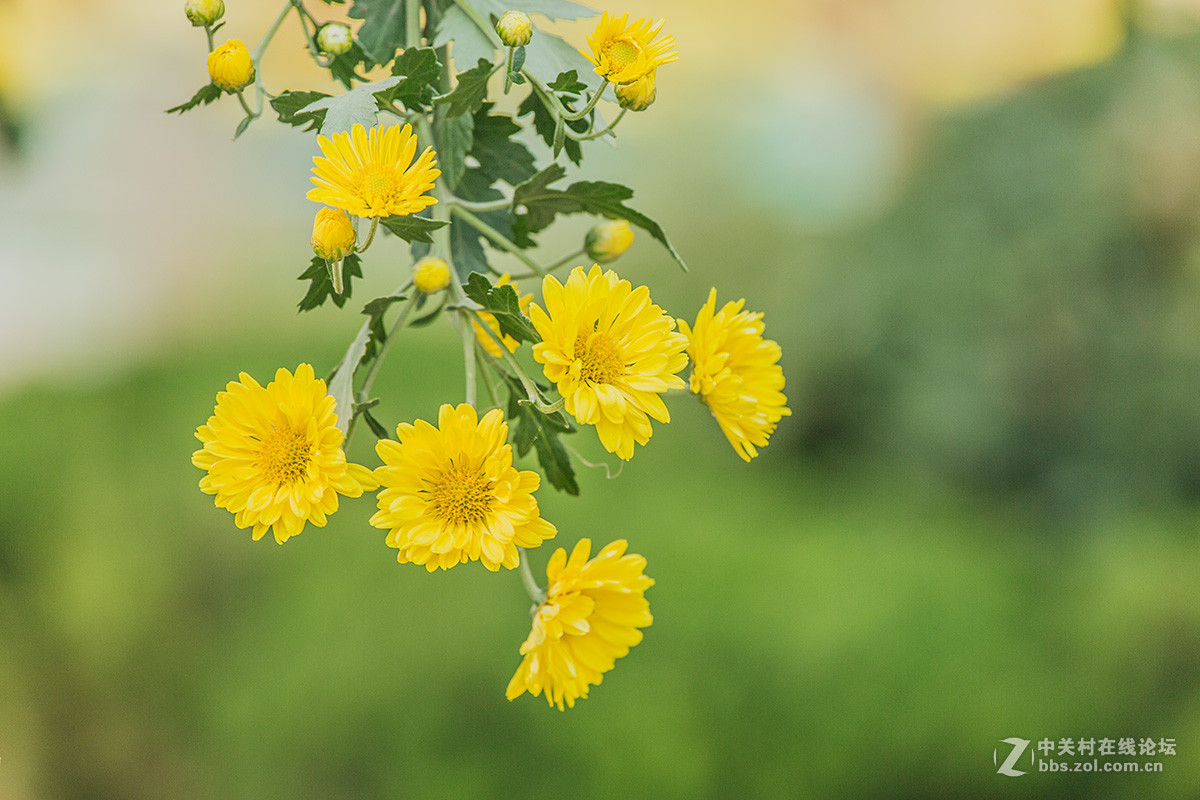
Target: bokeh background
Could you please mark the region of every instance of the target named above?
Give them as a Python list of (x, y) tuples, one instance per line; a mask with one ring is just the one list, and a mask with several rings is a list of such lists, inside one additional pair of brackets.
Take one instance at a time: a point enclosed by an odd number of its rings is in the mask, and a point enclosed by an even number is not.
[[(0, 798), (28, 798), (765, 797), (1195, 797), (1200, 771), (1200, 9), (1195, 0), (754, 0), (738, 4), (643, 0), (629, 12), (669, 19), (682, 59), (660, 71), (658, 103), (621, 124), (618, 147), (593, 146), (581, 175), (633, 185), (636, 207), (661, 220), (692, 268), (687, 276), (646, 236), (616, 265), (676, 315), (691, 317), (711, 287), (766, 313), (768, 334), (782, 343), (792, 413), (754, 464), (737, 459), (704, 408), (684, 397), (617, 479), (583, 468), (581, 498), (539, 493), (564, 545), (626, 537), (649, 561), (655, 622), (640, 645), (572, 712), (502, 696), (529, 625), (520, 581), (466, 566), (437, 576), (395, 562), (363, 498), (283, 547), (251, 538), (196, 488), (193, 430), (210, 415), (215, 393), (244, 369), (260, 379), (305, 360), (328, 372), (359, 325), (353, 306), (296, 315), (314, 206), (304, 199), (314, 138), (264, 118), (231, 144), (240, 111), (230, 100), (176, 118), (162, 114), (205, 82), (203, 35), (187, 26), (179, 0), (0, 0)], [(1006, 738), (1174, 738), (1161, 774), (996, 775)], [(454, 334), (433, 327), (405, 336), (377, 383), (386, 423), (428, 416), (463, 391)], [(265, 63), (268, 88), (321, 88), (291, 19)], [(391, 291), (409, 264), (394, 240), (372, 250), (356, 300)], [(227, 34), (256, 42), (280, 3), (228, 0)], [(575, 248), (588, 221), (568, 218), (546, 240), (551, 255)], [(375, 464), (369, 441), (357, 438), (350, 457)], [(587, 24), (557, 26), (581, 43)], [(587, 431), (573, 444), (596, 457)]]

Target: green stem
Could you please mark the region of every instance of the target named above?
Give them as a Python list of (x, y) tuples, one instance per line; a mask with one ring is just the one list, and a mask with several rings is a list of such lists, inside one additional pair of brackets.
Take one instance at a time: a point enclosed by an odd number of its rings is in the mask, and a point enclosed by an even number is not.
[(208, 51), (211, 53), (215, 48), (215, 42), (213, 36), (213, 31), (211, 25), (205, 25), (205, 31), (206, 35), (208, 44)]
[(367, 239), (360, 247), (355, 247), (355, 252), (359, 253), (363, 252), (371, 245), (378, 226), (378, 217), (372, 217), (371, 225)]
[(511, 204), (511, 199), (505, 198), (492, 201), (472, 201), (464, 200), (455, 196), (450, 198), (449, 202), (453, 205), (472, 211), (484, 212), (507, 209)]
[(612, 131), (625, 115), (628, 109), (622, 108), (616, 117), (606, 127), (599, 131), (584, 133), (577, 133), (569, 127), (565, 128), (565, 133), (567, 137), (577, 141), (583, 141), (592, 140), (608, 134)]
[(510, 275), (511, 280), (515, 281), (535, 277), (542, 277), (549, 274), (566, 265), (586, 254), (586, 250), (582, 248), (565, 256), (546, 268), (544, 273), (536, 273), (532, 272), (514, 275)]
[(519, 570), (523, 585), (527, 593), (534, 604), (540, 606), (542, 602), (546, 599), (546, 591), (540, 588), (534, 578), (528, 562), (528, 552), (523, 548), (518, 548), (520, 555)]
[(248, 116), (252, 119), (257, 118), (261, 113), (261, 100), (260, 103), (260, 109), (257, 113), (252, 110), (244, 97), (243, 90), (237, 90), (236, 95), (242, 107)]
[[(363, 381), (362, 385), (356, 394), (358, 403), (366, 402), (371, 387), (387, 352), (393, 340), (402, 328), (413, 310), (421, 294), (415, 287), (412, 287), (411, 295), (406, 302), (380, 346)], [(403, 290), (399, 289), (396, 294)]]
[(508, 47), (505, 65), (505, 79), (503, 91), (505, 95), (509, 94), (512, 84), (512, 69), (515, 47)]
[(566, 109), (551, 89), (528, 70), (523, 68), (521, 72), (530, 82), (539, 93), (549, 110), (566, 120), (571, 121), (581, 119), (593, 110), (609, 85), (607, 79), (590, 99), (586, 106), (581, 111), (575, 112)]
[(512, 370), (526, 392), (530, 404), (543, 413), (550, 414), (556, 412), (563, 407), (564, 399), (548, 404), (543, 401), (536, 385), (521, 366), (513, 357), (501, 337), (479, 315), (478, 311), (470, 307), (464, 307), (463, 311), (470, 315), (484, 332), (496, 345), (500, 353), (501, 357)]
[(545, 275), (545, 270), (525, 254), (522, 249), (518, 247), (502, 234), (493, 228), (470, 211), (460, 205), (451, 205), (451, 211), (458, 215), (466, 222), (490, 239), (502, 249), (517, 257), (537, 275)]
[(290, 11), (296, 7), (294, 0), (288, 0), (275, 20), (265, 33), (263, 38), (251, 55), (251, 59), (257, 71), (262, 57), (267, 47), (285, 18)]
[[(483, 383), (491, 400), (493, 408), (499, 408), (501, 404), (499, 398), (496, 388), (489, 376), (490, 370), (483, 370), (481, 374), (484, 378)], [(491, 354), (486, 351), (476, 336), (475, 347), (476, 345), (476, 359), (478, 364), (481, 360), (484, 364), (490, 364)]]

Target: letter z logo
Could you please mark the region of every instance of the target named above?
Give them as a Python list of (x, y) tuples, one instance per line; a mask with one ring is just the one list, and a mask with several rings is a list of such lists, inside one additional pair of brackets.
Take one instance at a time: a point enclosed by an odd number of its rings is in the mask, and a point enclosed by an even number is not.
[[(1012, 737), (1000, 741), (1012, 746), (1012, 750), (1004, 761), (997, 769), (998, 774), (1014, 777), (1024, 775), (1025, 771), (1014, 769), (1015, 765), (1030, 744), (1030, 740)], [(998, 762), (998, 749), (994, 749), (993, 756), (994, 763)]]

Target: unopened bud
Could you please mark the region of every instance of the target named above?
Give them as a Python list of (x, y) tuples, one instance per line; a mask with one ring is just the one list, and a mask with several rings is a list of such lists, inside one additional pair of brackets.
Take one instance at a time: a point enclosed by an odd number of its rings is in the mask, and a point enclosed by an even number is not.
[(416, 288), (424, 294), (432, 294), (444, 289), (449, 285), (451, 278), (451, 273), (449, 265), (444, 259), (432, 256), (426, 256), (415, 264), (413, 270), (413, 281)]
[(318, 211), (315, 217), (311, 242), (314, 253), (328, 262), (340, 261), (353, 252), (356, 244), (356, 234), (348, 216), (344, 210), (326, 207)]
[(526, 13), (515, 10), (509, 10), (502, 15), (496, 25), (496, 30), (505, 46), (510, 47), (517, 47), (527, 45), (531, 41), (533, 30), (532, 22)]
[(651, 70), (648, 74), (628, 84), (619, 84), (614, 88), (620, 107), (633, 111), (642, 111), (649, 107), (656, 99), (655, 70)]
[(225, 6), (223, 0), (187, 0), (184, 11), (187, 18), (194, 27), (208, 27), (213, 25), (225, 14)]
[(322, 51), (335, 56), (346, 53), (353, 45), (353, 37), (350, 28), (340, 23), (328, 23), (322, 27), (317, 35), (317, 43)]
[(241, 40), (230, 39), (209, 54), (207, 61), (207, 65), (211, 80), (217, 87), (227, 92), (239, 91), (255, 80), (255, 69), (249, 53)]
[(588, 257), (598, 264), (611, 262), (625, 252), (634, 240), (634, 234), (628, 221), (622, 219), (606, 221), (595, 226), (587, 233), (585, 240), (585, 249)]

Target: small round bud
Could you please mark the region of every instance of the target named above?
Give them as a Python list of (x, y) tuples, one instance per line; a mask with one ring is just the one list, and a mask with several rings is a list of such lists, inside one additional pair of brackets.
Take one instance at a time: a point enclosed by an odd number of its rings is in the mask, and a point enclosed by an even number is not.
[(223, 0), (187, 0), (184, 11), (187, 18), (194, 27), (209, 27), (216, 23), (225, 13), (225, 6)]
[(505, 46), (514, 47), (527, 45), (531, 41), (533, 30), (532, 23), (528, 15), (520, 11), (514, 10), (509, 10), (502, 15), (496, 25), (496, 30)]
[(322, 51), (335, 56), (346, 53), (353, 46), (353, 36), (349, 27), (340, 23), (328, 23), (322, 27), (317, 35), (317, 43)]
[(207, 61), (207, 65), (211, 80), (217, 87), (227, 92), (237, 92), (255, 80), (255, 69), (249, 53), (241, 40), (230, 39), (209, 54)]
[(642, 111), (649, 107), (656, 99), (655, 70), (651, 70), (648, 74), (628, 84), (619, 84), (614, 88), (620, 107), (633, 111)]
[(451, 271), (448, 263), (443, 259), (432, 256), (426, 256), (418, 261), (413, 267), (413, 279), (415, 287), (424, 294), (432, 294), (444, 289), (449, 285), (451, 278)]
[(634, 234), (628, 221), (622, 219), (606, 221), (595, 226), (587, 233), (585, 240), (585, 249), (588, 257), (598, 264), (611, 262), (625, 252), (634, 240)]
[(349, 218), (344, 210), (326, 207), (317, 212), (314, 222), (311, 244), (315, 254), (329, 262), (340, 261), (353, 252), (356, 244), (356, 234)]

